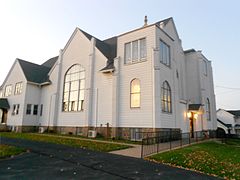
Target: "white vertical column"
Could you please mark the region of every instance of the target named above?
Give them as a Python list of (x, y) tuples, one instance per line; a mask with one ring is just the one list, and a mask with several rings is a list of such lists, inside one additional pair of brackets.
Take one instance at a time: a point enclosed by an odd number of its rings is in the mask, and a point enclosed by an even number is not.
[(61, 112), (62, 108), (62, 102), (60, 98), (61, 97), (60, 95), (61, 91), (60, 93), (61, 86), (60, 88), (61, 82), (65, 81), (62, 78), (61, 80), (62, 76), (62, 57), (63, 59), (62, 55), (63, 51), (61, 48), (59, 51), (59, 56), (58, 58), (56, 67), (58, 68), (58, 73), (57, 84), (55, 101), (55, 105), (53, 121), (53, 126), (57, 126), (58, 124), (59, 112)]
[(94, 126), (93, 117), (93, 113), (94, 113), (93, 109), (94, 105), (93, 103), (94, 97), (93, 99), (94, 93), (94, 83), (95, 79), (94, 75), (95, 67), (95, 38), (92, 38), (91, 41), (91, 47), (89, 57), (89, 62), (88, 66), (86, 70), (87, 74), (86, 72), (86, 104), (85, 108), (86, 114), (86, 120), (85, 125), (88, 126)]

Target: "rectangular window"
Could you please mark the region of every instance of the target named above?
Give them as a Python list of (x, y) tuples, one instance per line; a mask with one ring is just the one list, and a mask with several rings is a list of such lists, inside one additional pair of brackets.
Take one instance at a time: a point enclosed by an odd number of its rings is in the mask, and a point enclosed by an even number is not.
[(131, 63), (131, 43), (126, 43), (125, 46), (125, 63)]
[(18, 82), (17, 84), (16, 82), (15, 89), (15, 96), (17, 94), (21, 94), (22, 93), (23, 83), (22, 82)]
[(18, 104), (14, 104), (13, 106), (13, 110), (12, 115), (18, 115), (19, 113), (19, 109), (20, 105)]
[(29, 115), (31, 114), (32, 106), (31, 104), (27, 104), (26, 114)]
[(34, 105), (33, 114), (33, 115), (37, 115), (38, 113), (38, 105)]
[(204, 59), (203, 61), (203, 72), (206, 77), (207, 75), (207, 63)]
[(131, 64), (129, 63), (139, 62), (145, 60), (146, 58), (147, 51), (146, 50), (146, 38), (141, 38), (143, 39), (136, 40), (125, 44), (125, 64)]
[(162, 64), (166, 64), (165, 65), (170, 67), (170, 47), (164, 42), (160, 40), (160, 61)]
[(12, 85), (7, 85), (5, 88), (5, 97), (7, 97), (11, 95), (12, 91)]
[(41, 104), (40, 107), (40, 116), (42, 116), (43, 110), (43, 104)]

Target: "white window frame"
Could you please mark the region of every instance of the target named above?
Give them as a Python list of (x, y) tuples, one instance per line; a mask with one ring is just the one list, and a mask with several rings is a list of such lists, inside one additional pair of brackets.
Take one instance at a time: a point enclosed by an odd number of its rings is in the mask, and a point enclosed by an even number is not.
[[(159, 53), (160, 51), (160, 63), (161, 63), (167, 66), (167, 67), (171, 67), (171, 47), (165, 42), (161, 39), (160, 38), (160, 43), (159, 45), (160, 49)], [(167, 50), (168, 50), (168, 52), (164, 52)]]
[(4, 92), (5, 96), (6, 97), (11, 96), (12, 92), (12, 85), (6, 85), (5, 90), (5, 94)]
[(15, 85), (15, 89), (14, 93), (15, 95), (23, 93), (22, 92), (23, 86), (23, 82), (17, 82)]
[[(147, 52), (146, 37), (129, 42), (125, 43), (124, 46), (124, 63), (127, 64), (131, 64), (139, 62), (146, 61), (147, 56)], [(137, 41), (137, 55), (135, 55), (134, 50), (134, 43), (136, 43)], [(127, 50), (129, 47), (129, 53)], [(143, 44), (140, 42), (144, 42)], [(130, 58), (129, 56), (130, 54)]]

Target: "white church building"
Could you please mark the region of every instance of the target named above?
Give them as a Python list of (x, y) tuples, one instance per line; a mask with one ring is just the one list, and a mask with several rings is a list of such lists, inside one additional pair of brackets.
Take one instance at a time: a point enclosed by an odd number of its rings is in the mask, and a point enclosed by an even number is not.
[(82, 135), (86, 136), (97, 132), (105, 136), (127, 138), (131, 139), (135, 132), (152, 132), (162, 130), (178, 130), (182, 132), (190, 132), (206, 130), (213, 130), (217, 129), (215, 98), (211, 62), (199, 51), (192, 49), (184, 51), (172, 17), (149, 25), (145, 16), (144, 25), (136, 29), (105, 40), (100, 40), (77, 27), (64, 48), (60, 50), (59, 55), (39, 65), (20, 59), (16, 59), (3, 83), (0, 88), (0, 124), (1, 129), (7, 128), (19, 132), (52, 130), (56, 132)]

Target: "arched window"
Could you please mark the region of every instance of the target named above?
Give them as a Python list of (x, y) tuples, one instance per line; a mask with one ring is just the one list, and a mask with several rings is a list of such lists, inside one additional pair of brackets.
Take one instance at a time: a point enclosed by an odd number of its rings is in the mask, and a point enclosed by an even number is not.
[(172, 111), (172, 106), (171, 91), (169, 84), (167, 81), (164, 81), (161, 88), (161, 99), (162, 111), (164, 112), (171, 113)]
[(69, 68), (65, 75), (64, 80), (63, 100), (63, 104), (62, 109), (64, 111), (79, 111), (83, 110), (84, 95), (85, 83), (85, 69), (80, 65), (76, 64)]
[(140, 80), (138, 79), (133, 79), (130, 84), (130, 107), (132, 108), (136, 108), (140, 107)]
[(207, 97), (206, 104), (206, 116), (208, 121), (211, 121), (211, 115), (210, 106), (210, 102), (208, 98)]

